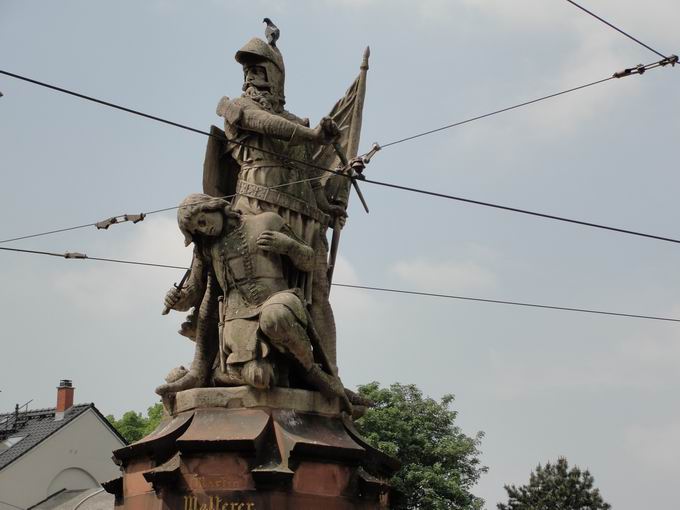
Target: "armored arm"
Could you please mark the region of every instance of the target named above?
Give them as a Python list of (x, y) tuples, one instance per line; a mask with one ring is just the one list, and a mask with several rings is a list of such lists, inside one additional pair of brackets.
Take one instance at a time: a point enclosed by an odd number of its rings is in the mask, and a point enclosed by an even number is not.
[(290, 227), (286, 224), (284, 224), (281, 229), (281, 233), (285, 235), (289, 240), (287, 244), (287, 249), (284, 254), (289, 257), (295, 266), (297, 268), (302, 271), (309, 272), (314, 269), (315, 255), (314, 250), (307, 244), (296, 236)]
[(287, 256), (296, 268), (305, 272), (311, 272), (314, 268), (314, 262), (315, 254), (313, 249), (303, 241), (297, 237), (293, 231), (285, 223), (281, 226), (272, 227), (280, 230), (265, 230), (258, 236), (257, 245), (260, 249), (276, 253)]
[(178, 311), (186, 311), (200, 303), (206, 288), (206, 266), (205, 262), (195, 248), (189, 276), (185, 282), (181, 289), (173, 288), (166, 294), (165, 301), (165, 307)]
[(190, 368), (187, 372), (182, 366), (180, 370), (181, 377), (170, 380), (166, 379), (167, 383), (156, 388), (156, 393), (162, 396), (191, 388), (204, 387), (208, 384), (208, 380), (218, 348), (218, 316), (217, 318), (219, 285), (211, 271), (206, 274), (206, 286), (198, 312), (194, 357)]
[(325, 144), (331, 142), (329, 130), (322, 124), (313, 129), (262, 109), (256, 106), (247, 104), (239, 99), (235, 100), (222, 100), (218, 106), (218, 114), (225, 118), (225, 132), (233, 131), (233, 127), (262, 134), (286, 141), (293, 145), (297, 145), (310, 142)]

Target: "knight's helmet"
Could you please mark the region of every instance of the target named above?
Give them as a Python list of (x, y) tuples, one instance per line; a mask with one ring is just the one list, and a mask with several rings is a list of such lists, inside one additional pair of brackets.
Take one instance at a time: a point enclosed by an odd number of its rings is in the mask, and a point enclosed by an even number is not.
[(235, 58), (237, 62), (244, 66), (257, 64), (265, 68), (270, 91), (279, 101), (282, 106), (285, 102), (284, 88), (285, 76), (285, 69), (282, 55), (279, 49), (258, 38), (252, 38), (236, 53)]

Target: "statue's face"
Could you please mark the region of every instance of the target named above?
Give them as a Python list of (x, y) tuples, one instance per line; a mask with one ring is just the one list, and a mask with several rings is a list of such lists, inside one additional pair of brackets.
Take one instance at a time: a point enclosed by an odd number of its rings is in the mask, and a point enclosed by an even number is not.
[(269, 88), (268, 76), (265, 67), (258, 65), (249, 65), (244, 67), (245, 78), (245, 82), (256, 88), (261, 90)]
[(222, 231), (224, 223), (224, 218), (221, 212), (217, 211), (212, 211), (208, 212), (200, 212), (194, 215), (187, 226), (189, 231), (195, 234), (199, 234), (207, 236), (218, 236)]

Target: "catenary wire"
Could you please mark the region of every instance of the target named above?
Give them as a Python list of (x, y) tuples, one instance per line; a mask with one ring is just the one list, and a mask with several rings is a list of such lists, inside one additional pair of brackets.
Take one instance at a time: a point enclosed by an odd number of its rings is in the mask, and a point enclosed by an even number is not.
[[(213, 137), (245, 147), (256, 149), (268, 154), (276, 156), (293, 163), (303, 164), (309, 167), (336, 174), (344, 175), (335, 170), (320, 166), (303, 160), (299, 160), (274, 152), (251, 146), (241, 141), (228, 139), (225, 135), (217, 137), (211, 133), (183, 124), (110, 102), (106, 101), (68, 89), (4, 70), (0, 69), (1, 74), (89, 101), (139, 116), (210, 137)], [(386, 143), (381, 145), (382, 148), (392, 146), (410, 140), (502, 113), (589, 87), (606, 82), (615, 78), (613, 75), (605, 78), (527, 101), (478, 116), (453, 123), (421, 133)], [(655, 62), (642, 66), (646, 68), (659, 63)], [(666, 56), (660, 55), (666, 60)]]
[[(510, 206), (478, 200), (422, 189), (369, 179), (362, 179), (363, 182), (414, 193), (476, 205), (557, 221), (629, 235), (673, 243), (680, 244), (680, 239), (658, 235), (591, 222)], [(93, 226), (97, 223), (90, 223), (82, 225), (0, 240), (0, 244), (58, 233)], [(146, 212), (145, 216), (177, 209), (182, 206), (173, 206)], [(321, 179), (316, 177), (269, 187), (273, 189), (298, 183)], [(236, 196), (233, 194), (215, 198), (227, 199)]]
[[(95, 226), (97, 225), (97, 222), (90, 223), (64, 228), (26, 235), (0, 240), (0, 244), (21, 240), (49, 235), (69, 231)], [(282, 188), (293, 185), (322, 179), (324, 177), (316, 176), (315, 177), (303, 179), (269, 187), (266, 189), (275, 189)], [(154, 210), (143, 213), (144, 217), (154, 214), (179, 209), (186, 206), (177, 205), (177, 206), (168, 207)], [(232, 194), (214, 198), (227, 200), (226, 199), (234, 198), (237, 194)]]
[[(337, 283), (332, 283), (331, 286), (354, 289), (428, 297), (449, 299), (516, 306), (563, 311), (575, 312), (631, 318), (672, 322), (680, 322), (680, 318), (666, 317), (649, 315), (625, 313), (583, 308), (559, 306), (507, 300), (502, 300), (436, 293), (390, 288)], [(61, 253), (5, 247), (0, 247), (0, 250), (21, 253), (43, 255), (64, 258), (84, 260), (91, 260), (148, 267), (187, 270), (188, 267), (138, 261), (98, 257), (91, 257), (84, 254), (77, 254), (80, 256), (71, 256), (67, 253)]]
[(376, 184), (387, 187), (415, 193), (477, 205), (548, 219), (563, 222), (626, 234), (636, 236), (680, 244), (680, 239), (667, 237), (626, 229), (590, 222), (524, 209), (488, 202), (450, 195), (442, 193), (384, 182), (366, 179), (365, 182)]
[(581, 308), (558, 306), (524, 302), (482, 298), (426, 292), (398, 289), (337, 283), (332, 283), (333, 286), (348, 288), (411, 295), (469, 301), (517, 306), (556, 310), (615, 316), (675, 322), (680, 322), (680, 318), (675, 318), (635, 314), (623, 313)]
[(568, 2), (596, 19), (640, 45), (659, 56), (665, 59), (665, 58), (669, 58), (658, 51), (626, 32), (589, 10), (572, 0), (565, 0)]
[(422, 137), (469, 123), (506, 112), (536, 103), (560, 96), (569, 93), (600, 84), (615, 79), (613, 76), (605, 78), (582, 85), (551, 94), (510, 106), (484, 114), (459, 121), (436, 128), (389, 142), (381, 145), (381, 148), (385, 148)]
[(669, 64), (673, 66), (677, 61), (677, 57), (672, 56), (670, 57), (665, 57), (661, 60), (629, 69), (628, 72), (620, 73), (615, 73), (611, 76), (578, 86), (530, 100), (484, 114), (459, 121), (402, 138), (381, 145), (381, 148), (389, 147), (445, 130), (496, 115), (516, 109), (563, 95), (590, 87), (607, 82), (614, 79), (619, 79), (632, 74), (642, 74), (646, 71), (658, 67), (663, 67)]
[(22, 507), (17, 506), (12, 504), (5, 501), (0, 500), (0, 503), (4, 504), (15, 509), (20, 510), (27, 510)]
[[(559, 221), (653, 239), (676, 243), (680, 243), (678, 239), (655, 235), (573, 219), (487, 202), (464, 198), (365, 178), (361, 181), (372, 184), (468, 203)], [(0, 70), (0, 74), (4, 74), (9, 76), (100, 104), (118, 109), (137, 115), (208, 136), (213, 137), (211, 133), (194, 128), (89, 96), (9, 72)], [(616, 77), (612, 76), (607, 78), (576, 87), (475, 117), (388, 143), (380, 147), (386, 147), (400, 143), (487, 117), (588, 87), (614, 79)], [(283, 158), (290, 162), (299, 163), (327, 172), (347, 177), (346, 174), (301, 160), (295, 160), (270, 151), (263, 151)], [(2, 240), (0, 244), (8, 242), (91, 226), (95, 223)], [(648, 64), (642, 67), (651, 69), (660, 66), (665, 66), (668, 62), (661, 61)], [(175, 209), (177, 207), (169, 207), (151, 212), (147, 214)], [(234, 141), (232, 142), (248, 147), (252, 147), (242, 142)], [(224, 137), (226, 141), (233, 141)]]
[(183, 124), (114, 103), (103, 100), (68, 89), (37, 80), (21, 75), (0, 69), (1, 74), (46, 88), (112, 108), (175, 127), (222, 141), (257, 150), (266, 154), (278, 157), (290, 164), (294, 163), (304, 165), (308, 167), (339, 175), (345, 175), (336, 170), (317, 165), (306, 161), (297, 159), (266, 149), (253, 146), (242, 141), (227, 138), (226, 135), (215, 135), (212, 133)]

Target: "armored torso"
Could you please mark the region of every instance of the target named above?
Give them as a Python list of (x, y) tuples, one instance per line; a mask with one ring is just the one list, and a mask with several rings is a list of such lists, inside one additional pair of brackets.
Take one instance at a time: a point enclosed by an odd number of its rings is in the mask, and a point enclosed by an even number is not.
[(274, 293), (291, 288), (288, 283), (284, 262), (281, 255), (263, 250), (257, 246), (258, 236), (265, 230), (280, 231), (284, 226), (282, 218), (274, 213), (263, 213), (256, 215), (243, 215), (238, 226), (210, 248), (210, 254), (218, 281), (225, 294), (225, 320), (255, 317), (266, 299)]

